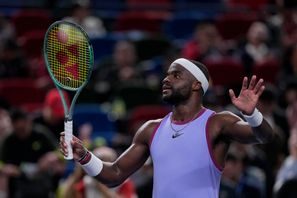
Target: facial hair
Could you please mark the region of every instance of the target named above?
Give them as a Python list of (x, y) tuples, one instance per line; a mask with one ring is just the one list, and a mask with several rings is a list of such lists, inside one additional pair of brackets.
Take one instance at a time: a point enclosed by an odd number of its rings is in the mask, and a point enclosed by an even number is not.
[(172, 87), (170, 91), (172, 92), (170, 93), (162, 96), (163, 101), (172, 105), (177, 105), (185, 101), (190, 98), (191, 92), (191, 87), (189, 86), (185, 86), (181, 88), (176, 88)]

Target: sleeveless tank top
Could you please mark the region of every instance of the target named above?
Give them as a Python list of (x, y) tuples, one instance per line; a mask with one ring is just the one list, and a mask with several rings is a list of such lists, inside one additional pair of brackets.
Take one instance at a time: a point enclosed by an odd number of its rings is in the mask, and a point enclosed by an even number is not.
[[(219, 198), (219, 189), (222, 169), (217, 165), (213, 159), (207, 132), (207, 122), (209, 118), (214, 112), (208, 109), (202, 109), (199, 114), (192, 121), (185, 123), (171, 123), (171, 118), (172, 112), (167, 115), (156, 129), (152, 137), (150, 148), (151, 156), (154, 168), (154, 177), (153, 198), (159, 198)], [(172, 128), (176, 130), (183, 129), (177, 134)]]

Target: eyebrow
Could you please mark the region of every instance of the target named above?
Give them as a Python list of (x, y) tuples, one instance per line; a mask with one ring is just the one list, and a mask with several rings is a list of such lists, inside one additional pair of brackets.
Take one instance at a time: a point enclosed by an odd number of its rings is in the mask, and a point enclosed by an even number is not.
[(167, 75), (174, 74), (182, 74), (183, 72), (179, 70), (173, 70), (171, 71), (167, 71)]

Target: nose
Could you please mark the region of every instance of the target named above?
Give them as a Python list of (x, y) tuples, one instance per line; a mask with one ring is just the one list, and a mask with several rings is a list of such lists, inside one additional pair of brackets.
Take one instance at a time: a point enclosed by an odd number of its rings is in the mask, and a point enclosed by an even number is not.
[(162, 82), (163, 84), (171, 82), (169, 80), (169, 76), (166, 76), (163, 80)]

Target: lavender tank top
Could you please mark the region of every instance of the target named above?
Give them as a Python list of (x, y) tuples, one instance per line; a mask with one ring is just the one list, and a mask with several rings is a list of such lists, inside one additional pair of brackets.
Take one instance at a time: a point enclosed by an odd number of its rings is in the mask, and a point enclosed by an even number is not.
[[(222, 169), (213, 160), (212, 153), (208, 142), (207, 125), (208, 118), (215, 113), (208, 109), (202, 109), (195, 119), (187, 123), (171, 123), (171, 118), (172, 113), (170, 113), (163, 119), (153, 135), (150, 147), (151, 155), (154, 167), (154, 179), (153, 198), (159, 198), (219, 198), (219, 189)], [(184, 128), (179, 133), (182, 135), (177, 135), (173, 138), (175, 132), (172, 128), (176, 130)]]

